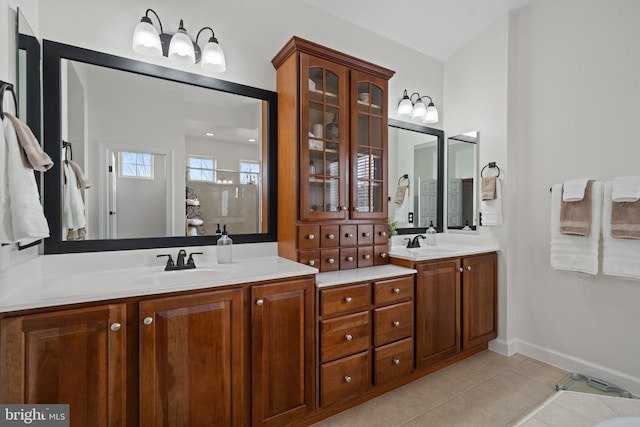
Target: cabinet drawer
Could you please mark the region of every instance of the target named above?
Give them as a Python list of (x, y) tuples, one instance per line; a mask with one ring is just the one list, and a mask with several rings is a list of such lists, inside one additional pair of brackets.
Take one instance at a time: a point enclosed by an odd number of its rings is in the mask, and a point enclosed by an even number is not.
[(358, 234), (357, 238), (358, 237), (357, 241), (359, 246), (364, 245), (373, 245), (374, 235), (373, 224), (367, 224), (365, 225), (357, 225)]
[(320, 292), (320, 315), (323, 316), (353, 311), (368, 309), (371, 300), (369, 284), (365, 283), (346, 287), (322, 289)]
[(327, 226), (329, 225), (324, 225), (320, 227), (321, 238), (320, 240), (322, 248), (330, 248), (339, 246), (339, 226), (335, 225)]
[(324, 250), (324, 249), (320, 251), (321, 258), (320, 261), (320, 271), (323, 272), (331, 271), (335, 271), (339, 269), (339, 249), (330, 249)]
[(413, 369), (413, 340), (409, 338), (385, 346), (379, 347), (374, 350), (374, 381), (375, 385), (384, 383), (394, 379), (402, 377), (409, 374)]
[(413, 276), (409, 276), (390, 280), (380, 281), (374, 283), (374, 304), (377, 305), (386, 304), (396, 302), (404, 299), (413, 297), (414, 281)]
[(374, 265), (382, 265), (387, 264), (389, 263), (388, 250), (388, 246), (389, 245), (386, 244), (382, 245), (376, 245), (374, 248)]
[(321, 365), (320, 370), (320, 405), (325, 406), (357, 396), (365, 391), (369, 388), (370, 380), (370, 354), (368, 351)]
[(320, 227), (316, 225), (304, 225), (298, 227), (298, 249), (314, 249), (319, 247), (320, 236), (319, 235)]
[(373, 266), (374, 259), (374, 255), (373, 246), (368, 246), (364, 247), (358, 247), (358, 268)]
[(320, 355), (322, 363), (328, 362), (346, 356), (367, 350), (370, 342), (370, 315), (368, 311), (320, 321)]
[(379, 346), (401, 339), (406, 338), (411, 336), (413, 331), (413, 301), (407, 302), (381, 308), (374, 309), (374, 346)]
[(342, 270), (349, 269), (353, 269), (358, 267), (358, 248), (341, 248), (340, 251), (340, 269)]
[(357, 236), (357, 225), (340, 225), (340, 246), (354, 246), (358, 243)]
[(375, 224), (374, 227), (374, 243), (377, 245), (384, 244), (388, 244), (388, 225), (386, 224)]
[(299, 262), (303, 264), (308, 265), (312, 267), (319, 268), (320, 264), (320, 250), (308, 250), (306, 251), (299, 251)]

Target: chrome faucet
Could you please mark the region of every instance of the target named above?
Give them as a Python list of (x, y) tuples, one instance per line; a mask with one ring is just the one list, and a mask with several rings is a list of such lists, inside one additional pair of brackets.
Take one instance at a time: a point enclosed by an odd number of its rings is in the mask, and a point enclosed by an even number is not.
[(177, 260), (175, 264), (171, 255), (169, 254), (165, 254), (157, 255), (157, 257), (168, 257), (168, 259), (164, 270), (169, 271), (189, 269), (195, 269), (196, 267), (193, 257), (193, 255), (200, 255), (204, 253), (200, 252), (196, 252), (190, 253), (185, 264), (185, 259), (187, 255), (186, 251), (184, 249), (180, 249), (177, 256)]
[(423, 235), (417, 234), (413, 239), (407, 238), (404, 239), (408, 241), (406, 248), (420, 248), (419, 239), (423, 239), (427, 238)]

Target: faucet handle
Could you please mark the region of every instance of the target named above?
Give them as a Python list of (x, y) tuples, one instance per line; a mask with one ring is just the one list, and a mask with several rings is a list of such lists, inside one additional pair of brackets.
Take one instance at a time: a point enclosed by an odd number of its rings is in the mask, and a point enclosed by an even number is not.
[(193, 266), (194, 269), (195, 267), (195, 263), (193, 257), (193, 255), (201, 255), (204, 253), (202, 252), (192, 252), (194, 253), (190, 253), (187, 261), (187, 265), (189, 266)]
[(167, 264), (166, 262), (165, 270), (166, 270), (175, 265), (171, 255), (169, 254), (161, 254), (156, 256), (159, 258), (160, 257), (168, 257)]

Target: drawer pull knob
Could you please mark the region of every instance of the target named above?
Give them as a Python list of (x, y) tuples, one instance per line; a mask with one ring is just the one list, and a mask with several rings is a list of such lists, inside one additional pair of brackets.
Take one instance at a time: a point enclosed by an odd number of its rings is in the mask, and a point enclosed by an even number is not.
[(352, 262), (354, 260), (352, 256), (348, 256), (347, 258), (346, 256), (346, 260), (349, 262)]
[(347, 375), (347, 376), (344, 377), (345, 382), (349, 383), (353, 380), (352, 379), (351, 377)]
[(469, 271), (471, 271), (472, 267), (471, 266), (467, 266), (466, 269)]
[(369, 254), (364, 254), (363, 257), (365, 260), (369, 260), (371, 257), (371, 255)]
[(400, 364), (400, 360), (397, 358), (393, 358), (393, 363), (394, 365), (398, 365)]
[(379, 234), (380, 236), (384, 237), (388, 234), (384, 231), (381, 231)]
[(315, 264), (315, 260), (311, 259), (313, 260), (309, 260), (308, 263), (310, 266), (314, 266)]
[(353, 233), (346, 233), (345, 236), (347, 238), (353, 238)]
[(263, 299), (259, 299), (256, 301), (256, 305), (259, 306), (263, 306), (264, 302)]
[(386, 252), (382, 252), (380, 255), (380, 257), (384, 259), (385, 258), (387, 257), (387, 253)]
[(121, 324), (116, 322), (114, 323), (112, 323), (110, 327), (110, 330), (116, 332), (114, 331), (119, 331), (121, 328)]
[(343, 206), (339, 208), (341, 209), (339, 210), (346, 211), (348, 210), (348, 207), (346, 206)]
[(362, 237), (370, 237), (370, 233), (368, 232), (363, 232), (362, 235)]
[(353, 340), (353, 336), (351, 334), (347, 334), (346, 333), (345, 338), (347, 341), (351, 341)]
[(335, 239), (335, 235), (333, 234), (329, 234), (328, 233), (327, 238), (331, 240)]
[(352, 297), (348, 297), (350, 296), (346, 297), (345, 296), (344, 301), (347, 303), (351, 303), (352, 301)]
[(151, 317), (145, 317), (143, 320), (144, 325), (151, 325), (153, 322), (153, 318)]
[(400, 289), (398, 288), (394, 288), (392, 292), (394, 293), (392, 294), (398, 294), (400, 293)]
[(309, 240), (313, 240), (315, 239), (315, 235), (313, 234), (309, 234), (308, 237)]
[(327, 260), (329, 264), (331, 264), (335, 263), (335, 259), (334, 258), (330, 258)]
[(459, 272), (463, 272), (464, 270), (461, 266), (459, 269)]
[(398, 327), (400, 326), (400, 322), (398, 321), (394, 321), (393, 324), (394, 327)]

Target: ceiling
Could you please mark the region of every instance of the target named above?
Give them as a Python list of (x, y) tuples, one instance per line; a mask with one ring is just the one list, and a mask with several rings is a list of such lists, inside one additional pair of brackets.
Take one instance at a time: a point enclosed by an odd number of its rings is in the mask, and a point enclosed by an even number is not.
[(529, 4), (534, 0), (360, 0), (300, 0), (306, 3), (387, 38), (443, 61), (447, 59), (507, 12), (521, 8)]

